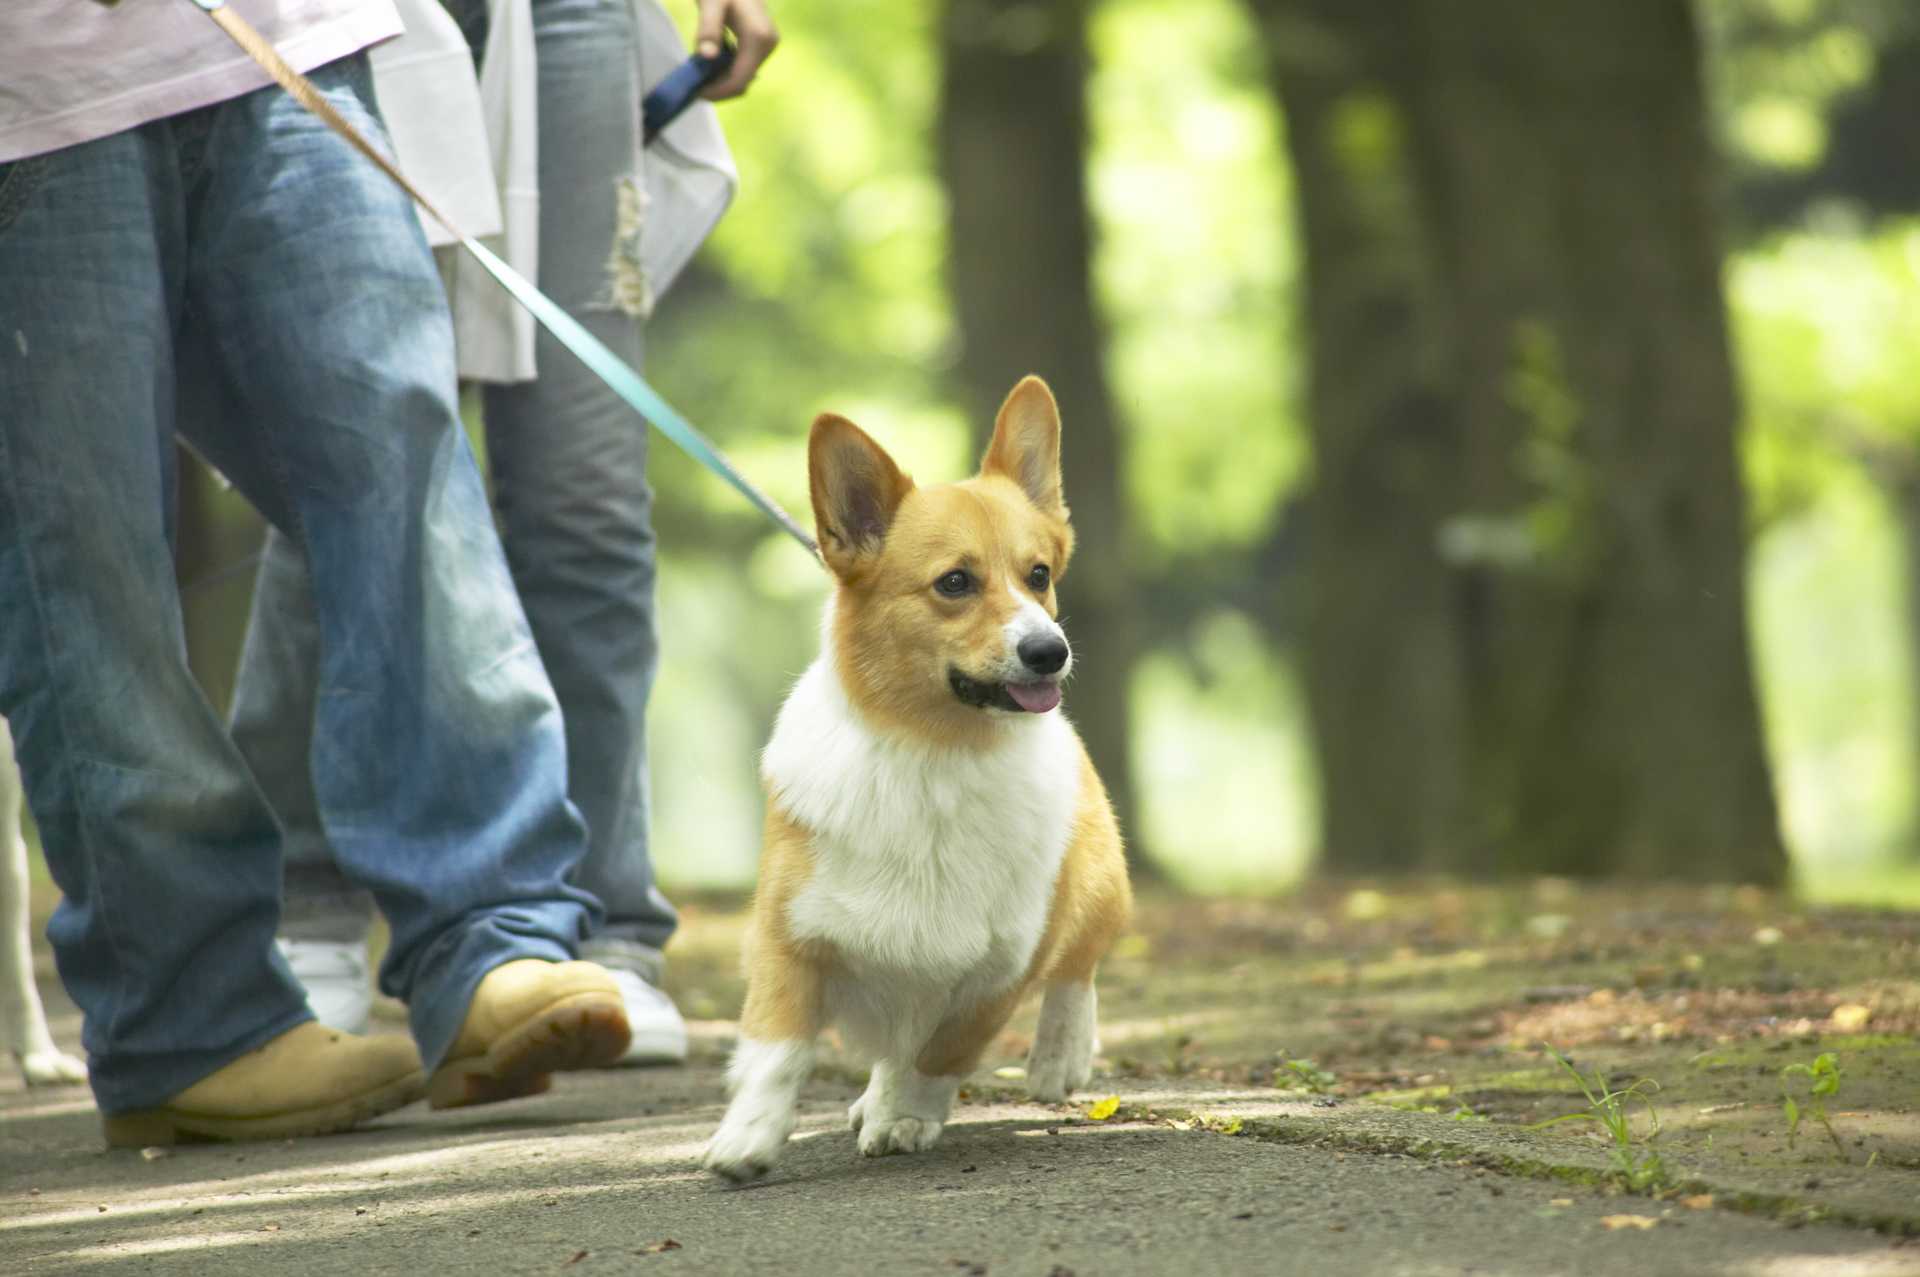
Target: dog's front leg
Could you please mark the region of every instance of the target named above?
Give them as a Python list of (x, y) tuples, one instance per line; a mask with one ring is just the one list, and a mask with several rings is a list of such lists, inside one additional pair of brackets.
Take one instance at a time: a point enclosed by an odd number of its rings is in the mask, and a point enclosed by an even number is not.
[(708, 1146), (702, 1163), (707, 1169), (737, 1183), (757, 1179), (773, 1167), (794, 1125), (799, 1090), (811, 1074), (822, 1011), (823, 974), (816, 965), (776, 940), (757, 946), (739, 1040), (727, 1070), (731, 1099), (720, 1126)]
[(859, 1134), (859, 1151), (865, 1156), (920, 1152), (932, 1148), (942, 1133), (961, 1077), (924, 1075), (912, 1061), (881, 1059), (874, 1065), (865, 1094), (849, 1109), (849, 1126)]

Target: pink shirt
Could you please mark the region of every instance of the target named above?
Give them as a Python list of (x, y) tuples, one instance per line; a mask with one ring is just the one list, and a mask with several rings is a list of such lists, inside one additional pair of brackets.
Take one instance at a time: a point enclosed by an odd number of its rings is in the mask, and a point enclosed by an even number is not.
[[(233, 98), (271, 83), (267, 76), (192, 0), (126, 0), (113, 10), (89, 0), (0, 0), (0, 163), (100, 138), (155, 120)], [(296, 69), (306, 72), (402, 32), (391, 0), (229, 0), (237, 12), (266, 36)]]

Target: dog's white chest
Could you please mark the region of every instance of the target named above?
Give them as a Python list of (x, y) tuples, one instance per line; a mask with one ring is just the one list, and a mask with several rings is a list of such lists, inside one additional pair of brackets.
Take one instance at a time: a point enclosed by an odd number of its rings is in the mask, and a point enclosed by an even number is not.
[(1010, 723), (1004, 740), (988, 751), (964, 751), (905, 746), (877, 738), (857, 719), (824, 657), (806, 672), (784, 706), (762, 766), (776, 803), (814, 836), (813, 876), (793, 900), (789, 922), (796, 937), (828, 941), (856, 969), (951, 990), (963, 984), (983, 995), (1007, 987), (1022, 975), (1042, 934), (1078, 799), (1079, 753), (1069, 725), (1055, 713)]

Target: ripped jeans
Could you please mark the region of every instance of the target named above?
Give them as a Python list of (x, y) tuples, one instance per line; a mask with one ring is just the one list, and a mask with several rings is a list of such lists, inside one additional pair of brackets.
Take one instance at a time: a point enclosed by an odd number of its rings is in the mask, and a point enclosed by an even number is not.
[[(587, 822), (589, 847), (573, 881), (605, 903), (606, 919), (594, 935), (661, 949), (676, 927), (676, 913), (656, 888), (650, 856), (645, 714), (659, 654), (655, 620), (655, 541), (646, 473), (648, 426), (543, 329), (536, 348), (537, 381), (484, 387), (484, 413), (494, 504), (513, 579), (561, 706), (567, 749), (569, 795)], [(532, 0), (538, 67), (540, 225), (538, 285), (613, 350), (637, 366), (643, 352), (639, 322), (613, 305), (608, 261), (618, 230), (617, 186), (635, 165), (638, 93), (629, 0)], [(313, 710), (312, 616), (301, 558), (276, 534), (263, 564), (234, 703), (233, 735), (289, 829), (283, 934), (293, 939), (352, 941), (366, 936), (370, 900), (341, 873), (317, 816), (304, 743), (277, 728), (286, 721), (310, 721)], [(487, 15), (485, 0), (445, 0), (474, 50), (485, 48)]]

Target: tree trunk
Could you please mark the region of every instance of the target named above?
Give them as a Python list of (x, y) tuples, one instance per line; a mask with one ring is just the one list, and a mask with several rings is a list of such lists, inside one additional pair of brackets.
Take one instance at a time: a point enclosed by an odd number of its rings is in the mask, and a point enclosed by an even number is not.
[(1460, 435), (1457, 416), (1445, 393), (1430, 257), (1404, 155), (1407, 127), (1399, 105), (1414, 54), (1405, 23), (1386, 8), (1333, 0), (1263, 4), (1270, 67), (1282, 101), (1299, 202), (1308, 333), (1309, 425), (1314, 454), (1314, 482), (1307, 499), (1305, 652), (1309, 713), (1321, 774), (1322, 850), (1324, 864), (1343, 873), (1366, 874), (1454, 868), (1469, 845), (1462, 773), (1467, 718), (1451, 576), (1436, 551)]
[(1095, 309), (1091, 278), (1092, 235), (1084, 179), (1087, 143), (1083, 0), (1041, 5), (1015, 0), (949, 0), (942, 23), (944, 73), (938, 125), (939, 162), (948, 197), (951, 236), (950, 281), (960, 332), (959, 376), (983, 447), (997, 406), (1021, 375), (1034, 371), (1051, 383), (1063, 413), (1063, 482), (1077, 537), (1075, 559), (1060, 591), (1076, 662), (1068, 708), (1114, 800), (1137, 872), (1153, 872), (1143, 857), (1130, 770), (1130, 685), (1137, 647), (1126, 518), (1121, 488), (1121, 445), (1104, 370), (1104, 335)]
[[(1354, 590), (1340, 626), (1315, 627), (1313, 671), (1342, 668), (1369, 607), (1381, 647), (1314, 691), (1329, 803), (1328, 850), (1338, 866), (1780, 882), (1785, 873), (1747, 652), (1741, 496), (1732, 445), (1736, 406), (1720, 289), (1715, 207), (1695, 30), (1685, 0), (1481, 0), (1381, 4), (1269, 1), (1271, 38), (1289, 99), (1311, 90), (1281, 39), (1320, 35), (1320, 48), (1355, 50), (1344, 95), (1319, 121), (1359, 216), (1334, 219), (1366, 244), (1316, 260), (1309, 278), (1313, 341), (1362, 347), (1314, 357), (1320, 515), (1313, 530), (1322, 567), (1384, 554), (1407, 590), (1329, 582), (1316, 601)], [(1313, 167), (1312, 102), (1291, 121), (1309, 237), (1328, 166)], [(1365, 747), (1395, 730), (1403, 742), (1438, 742), (1427, 772), (1401, 758), (1384, 779), (1335, 774), (1381, 764)], [(1371, 334), (1349, 313), (1369, 286), (1412, 317)], [(1349, 789), (1363, 801), (1406, 803), (1405, 829), (1332, 808)], [(1417, 216), (1368, 224), (1401, 181), (1411, 185)], [(1377, 661), (1403, 712), (1382, 712), (1363, 664)], [(1365, 389), (1321, 383), (1369, 375), (1381, 403), (1355, 405)], [(1409, 266), (1400, 263), (1409, 220), (1426, 229)], [(1399, 109), (1365, 105), (1372, 83)], [(1420, 779), (1411, 804), (1387, 786)], [(1401, 557), (1377, 546), (1383, 519)], [(1386, 146), (1405, 128), (1404, 164)]]

